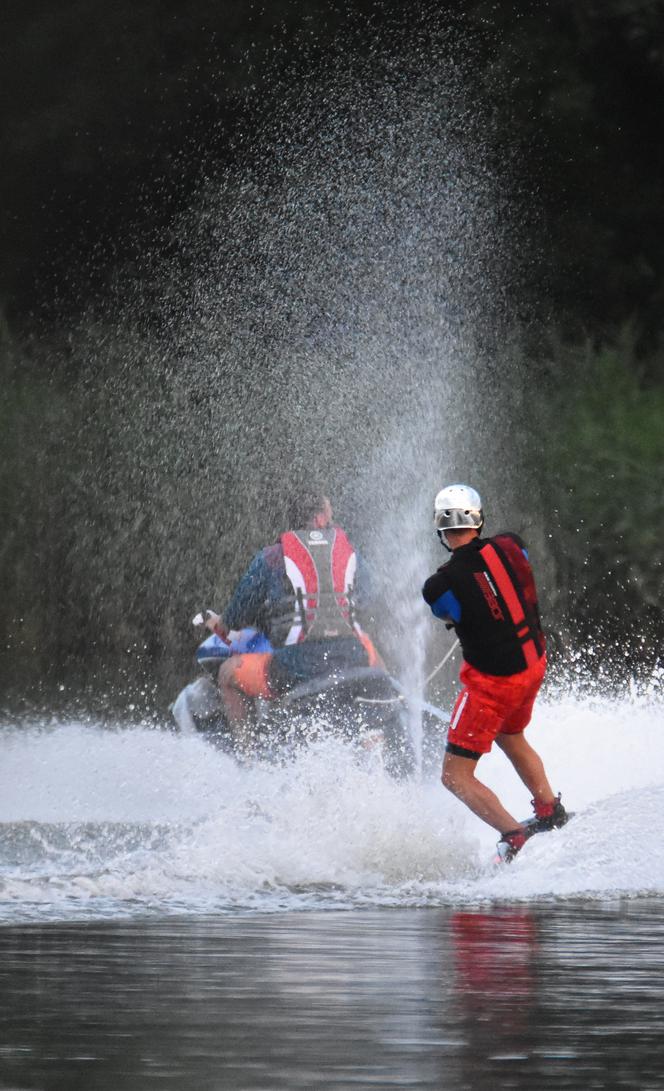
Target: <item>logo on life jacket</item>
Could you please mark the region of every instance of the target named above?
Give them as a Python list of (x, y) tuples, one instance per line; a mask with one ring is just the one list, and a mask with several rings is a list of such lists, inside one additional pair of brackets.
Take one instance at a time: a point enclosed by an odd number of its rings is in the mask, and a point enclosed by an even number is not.
[(473, 574), (478, 584), (493, 618), (497, 621), (504, 621), (504, 615), (498, 601), (496, 591), (487, 572), (477, 572)]

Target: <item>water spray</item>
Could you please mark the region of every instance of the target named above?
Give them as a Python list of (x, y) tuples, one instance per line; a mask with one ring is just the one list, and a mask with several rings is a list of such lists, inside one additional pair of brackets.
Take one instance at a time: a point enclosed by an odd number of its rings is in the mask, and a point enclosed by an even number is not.
[[(449, 717), (434, 706), (401, 693), (397, 697), (386, 699), (376, 699), (357, 697), (355, 702), (366, 704), (390, 704), (399, 701), (407, 701), (422, 709), (432, 713), (445, 722), (449, 722)], [(440, 672), (455, 652), (459, 646), (458, 638), (453, 644), (439, 664), (434, 669), (425, 680), (424, 684), (425, 686)]]

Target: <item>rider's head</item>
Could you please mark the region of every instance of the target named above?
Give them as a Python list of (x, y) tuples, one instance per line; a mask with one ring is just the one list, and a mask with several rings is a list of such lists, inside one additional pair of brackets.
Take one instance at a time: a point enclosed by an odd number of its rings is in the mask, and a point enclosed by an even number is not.
[(436, 496), (434, 504), (434, 523), (441, 543), (448, 548), (453, 549), (465, 544), (481, 533), (484, 522), (481, 498), (474, 488), (461, 484), (452, 484), (440, 490)]
[(289, 526), (293, 528), (302, 528), (306, 527), (323, 528), (331, 525), (333, 514), (330, 501), (324, 493), (314, 488), (306, 488), (301, 490), (293, 496), (289, 505)]

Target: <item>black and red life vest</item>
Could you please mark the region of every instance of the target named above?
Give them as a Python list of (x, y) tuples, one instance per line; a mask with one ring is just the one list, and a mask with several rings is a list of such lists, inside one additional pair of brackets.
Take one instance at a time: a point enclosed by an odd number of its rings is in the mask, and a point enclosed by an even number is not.
[(524, 544), (518, 536), (506, 533), (485, 540), (478, 537), (453, 552), (451, 559), (426, 581), (422, 593), (435, 614), (453, 624), (460, 641), (465, 660), (477, 669), (489, 674), (504, 676), (520, 673), (538, 661), (545, 652), (545, 640), (541, 626), (535, 582)]
[(480, 551), (480, 555), (489, 573), (493, 578), (512, 624), (527, 667), (533, 666), (540, 658), (544, 651), (544, 639), (540, 623), (536, 591), (531, 567), (522, 548), (509, 536), (504, 535), (485, 542)]
[(293, 609), (290, 619), (290, 626), (284, 640), (284, 644), (294, 644), (306, 640), (323, 640), (360, 635), (361, 630), (354, 616), (353, 595), (358, 557), (344, 531), (336, 526), (318, 529), (305, 529), (287, 532), (280, 537), (286, 574), (293, 590)]

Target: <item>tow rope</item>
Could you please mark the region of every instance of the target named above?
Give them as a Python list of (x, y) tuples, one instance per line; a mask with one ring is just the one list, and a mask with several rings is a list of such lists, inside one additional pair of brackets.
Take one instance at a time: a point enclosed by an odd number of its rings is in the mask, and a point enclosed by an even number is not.
[[(380, 704), (391, 704), (400, 701), (410, 700), (410, 702), (430, 711), (435, 706), (430, 706), (424, 702), (411, 698), (407, 698), (405, 694), (401, 693), (395, 697), (387, 699), (383, 699), (356, 697), (355, 700), (357, 703)], [(440, 662), (424, 681), (424, 687), (434, 678), (450, 659), (459, 646), (459, 640), (457, 639)]]

